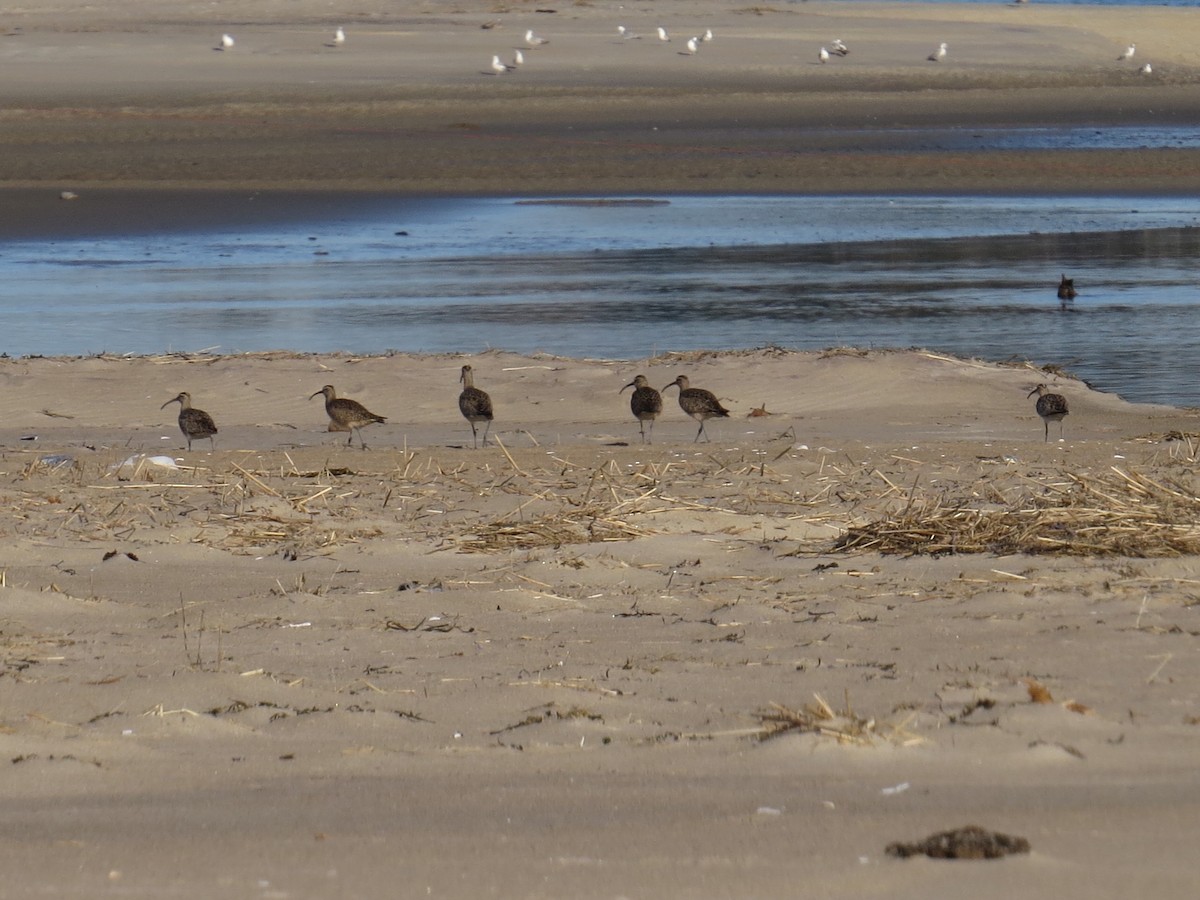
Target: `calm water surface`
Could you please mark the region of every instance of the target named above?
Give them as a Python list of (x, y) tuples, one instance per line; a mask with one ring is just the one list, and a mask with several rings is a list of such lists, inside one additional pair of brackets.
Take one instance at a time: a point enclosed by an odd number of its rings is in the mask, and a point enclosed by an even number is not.
[[(1200, 202), (1158, 198), (674, 197), (633, 202), (554, 202), (505, 199), (409, 200), (369, 204), (352, 215), (219, 232), (187, 232), (0, 244), (4, 352), (14, 356), (214, 350), (225, 353), (284, 348), (311, 352), (478, 351), (488, 347), (584, 357), (641, 358), (668, 350), (778, 346), (810, 350), (840, 345), (886, 348), (914, 346), (994, 360), (1015, 358), (1062, 365), (1100, 388), (1137, 401), (1200, 405), (1193, 369), (1200, 352), (1200, 300), (1196, 288), (1200, 238)], [(1054, 289), (1063, 272), (1075, 278), (1080, 298), (1062, 310)]]

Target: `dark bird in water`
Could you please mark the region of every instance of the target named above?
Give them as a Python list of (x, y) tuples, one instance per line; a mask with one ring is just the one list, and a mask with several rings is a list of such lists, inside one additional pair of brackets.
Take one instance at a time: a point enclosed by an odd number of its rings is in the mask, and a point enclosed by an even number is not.
[(1060, 279), (1060, 283), (1057, 290), (1058, 299), (1062, 301), (1071, 301), (1076, 298), (1077, 293), (1073, 283), (1073, 279), (1069, 279), (1063, 274)]
[(331, 432), (349, 432), (350, 436), (347, 441), (347, 446), (351, 445), (356, 428), (358, 432), (362, 449), (367, 449), (361, 433), (361, 428), (372, 423), (385, 423), (387, 418), (368, 411), (361, 403), (351, 399), (337, 397), (333, 385), (325, 385), (322, 389), (310, 395), (309, 401), (319, 395), (325, 395), (325, 408), (330, 420), (327, 430)]
[(1060, 425), (1060, 440), (1063, 428), (1062, 421), (1069, 412), (1066, 398), (1060, 394), (1049, 392), (1045, 384), (1039, 384), (1028, 394), (1029, 398), (1037, 394), (1036, 411), (1043, 422), (1045, 427), (1045, 440), (1048, 441), (1048, 429), (1050, 421), (1057, 421)]
[(474, 386), (472, 365), (463, 365), (461, 370), (460, 381), (464, 386), (459, 398), (459, 408), (462, 414), (471, 424), (475, 449), (478, 447), (477, 423), (486, 422), (483, 445), (487, 447), (490, 425), (494, 417), (492, 400), (486, 392)]
[(640, 423), (641, 434), (643, 443), (652, 442), (648, 441), (645, 428), (647, 422), (650, 423), (651, 439), (653, 431), (654, 421), (661, 412), (663, 407), (662, 398), (659, 391), (649, 386), (647, 378), (639, 373), (632, 382), (624, 386), (619, 393), (629, 388), (634, 388), (630, 402), (631, 411)]
[(681, 374), (676, 380), (662, 389), (663, 391), (675, 385), (679, 388), (679, 405), (684, 412), (699, 422), (700, 426), (694, 441), (698, 442), (702, 434), (708, 440), (705, 430), (705, 420), (715, 417), (729, 417), (729, 410), (724, 409), (715, 395), (707, 390), (689, 387), (689, 379)]
[(191, 407), (191, 395), (186, 392), (181, 392), (174, 398), (165, 402), (160, 408), (175, 402), (181, 403), (178, 421), (180, 429), (187, 441), (188, 452), (190, 452), (193, 439), (210, 439), (210, 446), (215, 449), (214, 435), (218, 433), (218, 429), (210, 415), (205, 411)]

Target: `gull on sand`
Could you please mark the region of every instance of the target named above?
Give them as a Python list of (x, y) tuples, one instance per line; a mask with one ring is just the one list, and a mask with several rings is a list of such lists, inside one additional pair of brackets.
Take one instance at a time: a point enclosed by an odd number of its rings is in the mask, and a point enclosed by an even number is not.
[(822, 46), (819, 51), (819, 61), (822, 63), (827, 63), (830, 58), (830, 54), (826, 47)]
[(219, 49), (225, 50), (229, 50), (233, 48), (235, 44), (234, 38), (230, 34), (226, 33), (221, 36), (221, 44)]
[(490, 67), (491, 71), (494, 75), (501, 75), (508, 71), (508, 67), (501, 61), (499, 55), (493, 55)]
[(1136, 44), (1131, 42), (1128, 46), (1118, 58), (1119, 61), (1128, 60), (1134, 56), (1136, 51)]
[(549, 43), (549, 40), (536, 35), (532, 29), (528, 29), (525, 34), (525, 42), (527, 46), (531, 48)]
[(663, 42), (668, 42), (670, 39), (669, 35), (667, 31), (664, 27), (660, 26), (657, 29), (657, 35), (659, 40)]
[(948, 45), (945, 41), (939, 44), (938, 49), (931, 53), (927, 59), (930, 61), (940, 61), (946, 57), (948, 49)]

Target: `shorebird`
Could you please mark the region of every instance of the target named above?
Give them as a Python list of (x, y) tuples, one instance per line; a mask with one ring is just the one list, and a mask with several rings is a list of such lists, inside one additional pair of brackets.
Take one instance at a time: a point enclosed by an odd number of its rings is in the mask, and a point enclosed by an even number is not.
[(1077, 294), (1073, 284), (1073, 279), (1069, 279), (1063, 274), (1060, 278), (1060, 283), (1057, 289), (1057, 297), (1062, 301), (1071, 301), (1075, 299)]
[(664, 27), (660, 26), (656, 28), (658, 39), (662, 42), (667, 42), (671, 40), (667, 31)]
[(827, 63), (830, 58), (830, 54), (826, 47), (821, 46), (819, 53), (819, 61), (822, 63)]
[(662, 389), (663, 391), (672, 386), (677, 386), (679, 390), (679, 405), (684, 412), (699, 422), (700, 426), (694, 442), (698, 442), (701, 435), (707, 437), (704, 426), (705, 420), (714, 417), (729, 417), (729, 411), (723, 408), (716, 396), (707, 390), (689, 387), (689, 380), (685, 375), (679, 375), (676, 380)]
[(696, 54), (699, 48), (698, 44), (700, 40), (696, 37), (692, 37), (685, 43), (685, 50), (681, 51), (682, 55), (692, 55)]
[(213, 437), (218, 431), (213, 419), (207, 412), (191, 407), (191, 395), (187, 392), (181, 392), (174, 398), (165, 402), (160, 408), (175, 402), (180, 403), (180, 410), (178, 418), (179, 427), (187, 441), (188, 450), (190, 453), (193, 440), (206, 438), (210, 439), (210, 446), (215, 450), (215, 444)]
[(549, 40), (536, 35), (532, 29), (528, 29), (525, 34), (525, 42), (528, 47), (531, 48), (549, 43)]
[(491, 71), (494, 75), (502, 75), (508, 71), (508, 67), (503, 63), (498, 55), (493, 55), (490, 67)]
[(519, 49), (514, 51), (513, 62), (507, 68), (514, 71), (519, 66), (523, 65), (525, 61), (524, 56), (521, 50)]
[(1139, 70), (1140, 74), (1147, 75), (1152, 74), (1152, 68), (1150, 63), (1145, 63)]
[(463, 365), (461, 370), (460, 381), (464, 386), (459, 398), (459, 410), (472, 426), (474, 446), (478, 449), (477, 423), (486, 422), (483, 445), (487, 446), (487, 439), (493, 417), (493, 405), (490, 396), (484, 391), (474, 386), (472, 365)]
[(834, 53), (843, 56), (849, 55), (849, 51), (845, 43), (840, 39), (833, 39), (830, 44)]
[(641, 35), (630, 32), (624, 25), (618, 25), (617, 28), (618, 35), (623, 39), (640, 39)]
[(645, 428), (646, 422), (650, 423), (651, 439), (655, 420), (661, 412), (663, 407), (661, 393), (649, 386), (647, 378), (639, 373), (632, 382), (624, 386), (619, 393), (623, 393), (625, 389), (634, 388), (630, 402), (630, 407), (633, 414), (639, 421), (643, 444), (648, 442)]
[(706, 29), (704, 33), (700, 39), (704, 42), (710, 42), (714, 39), (714, 35), (711, 29)]
[(1062, 436), (1062, 420), (1069, 412), (1066, 398), (1060, 394), (1049, 392), (1045, 384), (1038, 384), (1027, 396), (1039, 395), (1036, 404), (1036, 412), (1043, 421), (1045, 429), (1045, 440), (1048, 441), (1048, 429), (1050, 421), (1057, 421), (1060, 425), (1060, 440)]
[(928, 60), (937, 62), (940, 61), (946, 57), (948, 50), (948, 45), (946, 42), (942, 42), (937, 49), (927, 57)]
[(345, 30), (341, 27), (338, 27), (334, 33), (333, 44), (339, 46), (344, 44), (346, 40)]
[(1132, 59), (1136, 52), (1136, 44), (1131, 42), (1118, 58), (1118, 61), (1123, 61)]
[(362, 449), (367, 449), (361, 433), (361, 428), (372, 423), (385, 423), (387, 418), (368, 411), (360, 402), (350, 399), (337, 397), (335, 389), (332, 385), (326, 385), (321, 389), (309, 396), (309, 401), (320, 394), (325, 396), (325, 409), (330, 420), (327, 430), (331, 432), (351, 432), (346, 445), (351, 445), (356, 428), (358, 431)]
[(221, 44), (219, 49), (224, 50), (231, 50), (235, 45), (235, 40), (230, 34), (226, 33), (221, 36)]

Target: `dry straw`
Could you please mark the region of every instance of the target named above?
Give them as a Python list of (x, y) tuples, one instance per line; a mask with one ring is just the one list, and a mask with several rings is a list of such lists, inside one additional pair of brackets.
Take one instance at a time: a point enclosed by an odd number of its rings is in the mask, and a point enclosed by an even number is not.
[(835, 549), (904, 555), (962, 553), (1028, 553), (1088, 556), (1166, 557), (1200, 553), (1200, 498), (1185, 488), (1114, 467), (1092, 478), (1068, 473), (1060, 483), (1038, 485), (1037, 493), (1027, 492), (1009, 502), (984, 508), (975, 501), (951, 502), (941, 497), (910, 497), (905, 507), (870, 523), (850, 527), (835, 545)]

